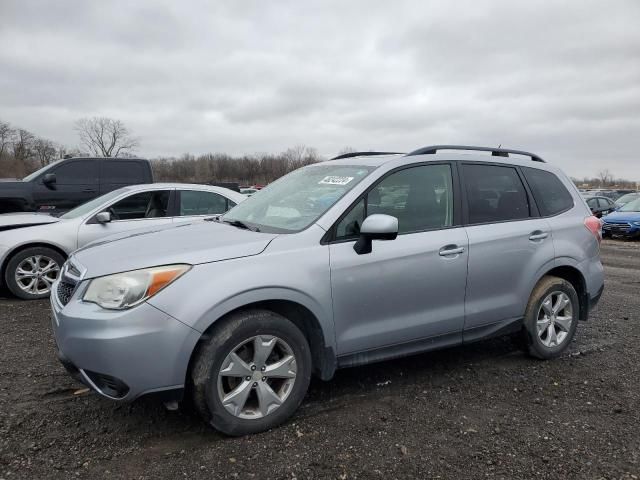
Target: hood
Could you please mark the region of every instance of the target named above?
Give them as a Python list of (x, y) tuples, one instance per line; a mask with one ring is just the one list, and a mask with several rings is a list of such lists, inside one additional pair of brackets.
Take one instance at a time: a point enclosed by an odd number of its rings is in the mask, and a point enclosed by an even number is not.
[(84, 278), (92, 278), (110, 274), (162, 265), (185, 263), (194, 265), (260, 254), (278, 234), (259, 233), (216, 222), (203, 222), (185, 223), (158, 228), (148, 228), (125, 234), (113, 236), (101, 241), (93, 243), (75, 252), (72, 257), (88, 270)]
[(59, 222), (60, 218), (53, 217), (47, 214), (37, 213), (8, 213), (6, 214), (0, 214), (0, 231), (12, 230), (14, 229), (54, 223)]
[(636, 222), (640, 221), (640, 212), (623, 212), (617, 211), (607, 215), (603, 217), (603, 221), (608, 222)]
[(29, 184), (24, 183), (20, 180), (12, 179), (0, 179), (0, 195), (6, 192), (20, 191), (24, 191)]

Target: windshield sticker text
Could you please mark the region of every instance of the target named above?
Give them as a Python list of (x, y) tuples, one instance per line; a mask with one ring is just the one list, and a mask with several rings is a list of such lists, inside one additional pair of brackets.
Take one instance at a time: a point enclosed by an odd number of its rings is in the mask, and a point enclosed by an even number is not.
[(343, 186), (346, 185), (353, 180), (354, 177), (336, 176), (326, 176), (318, 183), (321, 184), (335, 185), (339, 185)]

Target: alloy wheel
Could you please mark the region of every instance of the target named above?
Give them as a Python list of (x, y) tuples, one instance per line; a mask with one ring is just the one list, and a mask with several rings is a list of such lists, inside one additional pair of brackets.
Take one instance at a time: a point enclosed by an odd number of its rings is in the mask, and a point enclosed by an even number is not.
[(573, 320), (573, 308), (571, 300), (565, 292), (560, 291), (556, 291), (549, 294), (543, 301), (539, 309), (536, 323), (538, 336), (543, 345), (548, 348), (560, 346), (568, 336), (570, 331)]
[(15, 271), (14, 277), (17, 285), (23, 291), (31, 295), (42, 295), (50, 292), (52, 285), (59, 275), (60, 270), (60, 266), (56, 261), (49, 257), (44, 255), (34, 255), (26, 258), (21, 261)]
[(262, 418), (274, 412), (285, 402), (291, 392), (296, 379), (297, 370), (296, 359), (292, 349), (284, 340), (275, 336), (267, 335), (258, 335), (247, 340), (234, 347), (224, 360), (218, 375), (217, 389), (219, 397), (225, 409), (236, 417), (246, 419), (255, 419)]

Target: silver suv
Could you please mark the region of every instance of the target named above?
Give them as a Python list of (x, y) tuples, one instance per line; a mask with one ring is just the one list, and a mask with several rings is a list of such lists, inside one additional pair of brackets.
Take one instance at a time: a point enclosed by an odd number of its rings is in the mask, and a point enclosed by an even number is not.
[(327, 381), (339, 369), (471, 342), (497, 335), (519, 332), (529, 353), (540, 360), (559, 356), (571, 342), (580, 319), (585, 321), (603, 291), (603, 269), (599, 258), (600, 226), (569, 178), (534, 154), (512, 150), (457, 146), (431, 146), (406, 154), (351, 154), (297, 170), (260, 191), (219, 218), (153, 230), (79, 249), (69, 258), (51, 296), (54, 332), (60, 360), (74, 376), (103, 396), (123, 402), (154, 392), (174, 405), (187, 391), (201, 415), (215, 428), (230, 435), (242, 435), (274, 427), (291, 416), (304, 398), (312, 373)]

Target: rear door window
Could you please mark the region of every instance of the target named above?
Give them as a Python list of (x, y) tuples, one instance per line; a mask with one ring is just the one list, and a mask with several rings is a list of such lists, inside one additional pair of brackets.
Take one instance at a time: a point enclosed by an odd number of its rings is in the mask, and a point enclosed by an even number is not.
[(526, 190), (515, 167), (477, 164), (463, 164), (463, 170), (467, 199), (469, 220), (469, 224), (491, 223), (530, 218), (530, 207)]
[(557, 176), (550, 172), (534, 168), (524, 167), (522, 170), (532, 192), (539, 210), (542, 216), (552, 216), (563, 212), (573, 207), (574, 203), (573, 198), (567, 189)]
[(212, 192), (198, 191), (180, 191), (180, 216), (222, 214), (228, 209), (227, 200), (224, 196)]
[(133, 184), (145, 182), (145, 170), (143, 166), (140, 162), (121, 160), (103, 160), (102, 175), (102, 183), (111, 184)]

